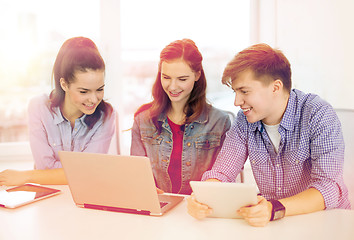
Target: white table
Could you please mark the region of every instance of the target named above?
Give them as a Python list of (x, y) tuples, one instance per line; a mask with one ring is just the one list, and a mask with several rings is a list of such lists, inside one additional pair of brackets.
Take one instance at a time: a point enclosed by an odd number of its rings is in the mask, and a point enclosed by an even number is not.
[(200, 221), (189, 216), (186, 210), (186, 201), (184, 201), (165, 215), (161, 217), (155, 217), (87, 209), (77, 208), (72, 199), (68, 186), (49, 186), (63, 191), (60, 195), (46, 199), (15, 209), (0, 209), (0, 239), (99, 239), (117, 239), (121, 240), (128, 239), (183, 239), (204, 240), (211, 239), (215, 240), (224, 239), (294, 239), (298, 240), (313, 239), (354, 239), (354, 210), (335, 210), (325, 211), (304, 215), (290, 217), (270, 223), (265, 227), (261, 228), (251, 227), (243, 219), (216, 219), (210, 218)]

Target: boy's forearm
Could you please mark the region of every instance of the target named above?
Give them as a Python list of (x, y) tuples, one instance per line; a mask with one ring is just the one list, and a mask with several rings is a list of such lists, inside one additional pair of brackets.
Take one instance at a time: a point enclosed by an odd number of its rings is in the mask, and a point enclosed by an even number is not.
[(286, 211), (284, 216), (287, 216), (296, 215), (309, 213), (318, 211), (326, 209), (325, 208), (325, 204), (324, 199), (322, 195), (318, 190), (314, 188), (310, 188), (298, 194), (288, 198), (278, 200), (285, 206)]

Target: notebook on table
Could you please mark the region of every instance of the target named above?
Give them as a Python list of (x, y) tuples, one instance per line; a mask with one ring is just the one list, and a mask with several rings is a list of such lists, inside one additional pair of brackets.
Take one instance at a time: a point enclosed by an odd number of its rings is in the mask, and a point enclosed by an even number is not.
[(80, 207), (87, 208), (130, 213), (158, 216), (162, 215), (182, 201), (184, 197), (171, 194), (157, 194), (155, 183), (151, 168), (150, 161), (147, 157), (135, 156), (126, 156), (79, 152), (60, 151), (59, 155), (69, 186), (75, 204)]

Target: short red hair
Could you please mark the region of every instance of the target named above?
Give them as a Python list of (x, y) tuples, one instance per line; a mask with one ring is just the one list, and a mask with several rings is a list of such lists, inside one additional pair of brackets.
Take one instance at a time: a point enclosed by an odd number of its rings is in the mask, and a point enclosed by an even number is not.
[(269, 45), (262, 43), (253, 45), (245, 49), (240, 52), (229, 62), (224, 71), (222, 79), (222, 83), (228, 86), (231, 86), (233, 81), (238, 77), (240, 73), (247, 70), (251, 70), (256, 78), (261, 81), (265, 81), (266, 84), (267, 79), (275, 80), (279, 79), (283, 82), (284, 88), (290, 93), (292, 83), (291, 80), (291, 69), (290, 64), (288, 60), (283, 53), (279, 50), (271, 48)]

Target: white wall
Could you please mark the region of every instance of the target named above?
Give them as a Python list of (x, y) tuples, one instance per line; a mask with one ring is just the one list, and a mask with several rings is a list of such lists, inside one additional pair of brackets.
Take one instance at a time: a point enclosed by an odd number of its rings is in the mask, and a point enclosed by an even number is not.
[[(120, 32), (121, 28), (120, 21), (120, 0), (100, 0), (100, 33), (102, 49), (101, 48), (101, 53), (106, 62), (106, 78), (105, 97), (108, 102), (111, 103), (118, 113), (118, 122), (122, 123), (122, 112), (120, 111), (121, 107), (119, 104), (123, 104), (121, 94), (123, 82), (121, 78), (122, 67), (121, 54), (121, 41)], [(124, 149), (123, 154), (128, 155), (129, 153), (125, 143), (120, 149)], [(116, 135), (112, 141), (109, 153), (115, 153), (111, 151), (112, 145), (116, 145)], [(121, 129), (117, 132), (119, 140), (121, 137)], [(117, 144), (121, 145), (121, 141)]]
[(349, 201), (350, 199), (352, 205), (352, 209), (354, 209), (354, 174), (353, 176), (354, 168), (354, 143), (353, 139), (354, 135), (354, 125), (353, 127), (354, 111), (352, 110), (337, 110), (337, 113), (342, 125), (343, 134), (345, 143), (346, 143), (345, 150), (344, 176), (344, 180), (349, 190)]
[(257, 7), (253, 10), (259, 12), (259, 17), (253, 20), (259, 23), (252, 36), (252, 43), (264, 42), (274, 47), (281, 49), (288, 58), (292, 66), (293, 76), (293, 87), (297, 88), (306, 92), (311, 92), (316, 93), (332, 104), (335, 108), (354, 109), (354, 101), (351, 96), (353, 92), (354, 83), (351, 72), (352, 68), (352, 56), (354, 56), (354, 27), (353, 29), (354, 15), (350, 13), (354, 12), (354, 1), (349, 0), (255, 0)]

